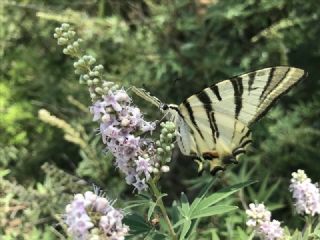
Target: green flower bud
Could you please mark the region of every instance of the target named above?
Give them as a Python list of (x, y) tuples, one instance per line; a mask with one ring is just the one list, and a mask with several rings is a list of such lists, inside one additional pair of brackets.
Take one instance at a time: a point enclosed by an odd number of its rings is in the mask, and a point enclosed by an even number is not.
[(61, 37), (59, 38), (58, 39), (58, 45), (66, 45), (68, 43), (68, 39)]
[(170, 140), (173, 136), (171, 133), (168, 133), (167, 136)]
[(108, 87), (108, 88), (112, 86), (114, 83), (113, 82), (103, 81), (102, 87), (103, 86), (104, 87)]
[(120, 86), (116, 84), (112, 86), (111, 89), (112, 90), (117, 90), (119, 87)]
[(68, 38), (68, 34), (69, 33), (66, 32), (62, 33), (62, 37), (68, 39), (69, 37)]
[(170, 170), (169, 166), (165, 165), (161, 167), (161, 171), (165, 173), (170, 171)]
[(165, 134), (166, 133), (169, 131), (164, 127), (161, 131), (161, 133)]
[(91, 80), (87, 80), (87, 82), (88, 86), (92, 86), (93, 85), (93, 81)]
[(93, 81), (94, 84), (98, 84), (100, 80), (98, 78), (94, 78)]
[(170, 146), (166, 146), (165, 149), (168, 153), (169, 152), (171, 151), (171, 147)]
[(161, 144), (161, 143), (158, 139), (156, 142), (157, 147), (158, 146), (162, 145)]
[(100, 94), (104, 94), (104, 92), (102, 88), (98, 87), (95, 88), (95, 92), (96, 92)]
[(61, 25), (61, 29), (64, 31), (68, 31), (70, 27), (71, 26), (67, 23), (64, 23)]
[(81, 65), (85, 65), (85, 60), (83, 58), (78, 60), (78, 65), (80, 66)]
[(95, 63), (96, 61), (97, 60), (93, 57), (92, 56), (89, 60), (89, 64), (91, 65)]
[(162, 148), (157, 148), (157, 152), (160, 154), (164, 152)]
[(94, 93), (90, 93), (90, 97), (93, 99), (96, 98), (97, 95)]
[(76, 34), (76, 32), (74, 31), (68, 31), (68, 35), (69, 39), (74, 37)]
[(79, 46), (80, 46), (78, 42), (74, 42), (73, 45), (74, 48), (79, 48)]

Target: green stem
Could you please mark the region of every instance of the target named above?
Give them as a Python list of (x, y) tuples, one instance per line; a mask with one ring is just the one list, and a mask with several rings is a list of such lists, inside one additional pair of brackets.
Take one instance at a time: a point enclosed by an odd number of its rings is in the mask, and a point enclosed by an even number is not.
[(177, 240), (177, 237), (172, 224), (168, 216), (166, 209), (162, 200), (161, 192), (158, 189), (153, 178), (149, 182), (151, 188), (156, 198), (156, 202), (161, 211), (165, 221), (166, 221), (167, 224), (169, 229), (169, 232), (173, 240)]
[(303, 235), (309, 236), (312, 230), (312, 218), (310, 216), (306, 216), (305, 219), (305, 225), (303, 231)]

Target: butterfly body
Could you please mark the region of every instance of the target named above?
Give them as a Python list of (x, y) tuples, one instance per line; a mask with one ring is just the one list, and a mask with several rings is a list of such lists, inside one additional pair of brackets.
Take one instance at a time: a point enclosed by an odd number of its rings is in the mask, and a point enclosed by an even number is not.
[(209, 160), (209, 165), (212, 172), (225, 169), (226, 165), (233, 163), (237, 163), (240, 155), (244, 153), (251, 142), (251, 132), (249, 128), (252, 124), (264, 116), (279, 98), (282, 95), (288, 91), (301, 80), (306, 77), (306, 72), (301, 69), (290, 67), (279, 66), (275, 67), (267, 68), (241, 75), (225, 80), (206, 88), (184, 100), (180, 105), (170, 104), (163, 104), (156, 98), (151, 97), (149, 94), (142, 90), (137, 89), (137, 94), (146, 99), (148, 98), (163, 111), (170, 120), (175, 122), (178, 134), (177, 138), (177, 142), (182, 154), (195, 157), (204, 160)]

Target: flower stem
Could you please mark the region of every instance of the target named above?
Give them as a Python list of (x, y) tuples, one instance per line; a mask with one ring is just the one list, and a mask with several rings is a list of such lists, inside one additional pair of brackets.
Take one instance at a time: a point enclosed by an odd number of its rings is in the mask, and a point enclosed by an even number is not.
[(151, 179), (149, 182), (151, 188), (156, 198), (156, 202), (161, 211), (165, 221), (166, 221), (167, 224), (169, 229), (169, 232), (173, 240), (177, 240), (177, 237), (172, 224), (168, 216), (166, 209), (162, 200), (161, 192), (158, 189), (154, 180), (155, 179)]

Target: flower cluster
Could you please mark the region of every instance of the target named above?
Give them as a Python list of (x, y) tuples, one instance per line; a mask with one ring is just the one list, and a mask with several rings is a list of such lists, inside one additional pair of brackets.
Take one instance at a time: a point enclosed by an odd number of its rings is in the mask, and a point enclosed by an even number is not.
[(174, 147), (173, 140), (174, 139), (176, 135), (176, 130), (175, 125), (172, 121), (168, 121), (166, 122), (162, 122), (160, 125), (162, 129), (161, 130), (160, 139), (156, 142), (158, 159), (162, 159), (163, 162), (160, 163), (160, 168), (162, 172), (168, 172), (170, 169), (168, 165), (167, 165), (171, 160), (171, 153)]
[(58, 41), (58, 45), (63, 45), (67, 46), (63, 49), (63, 53), (67, 55), (76, 56), (77, 54), (80, 50), (80, 44), (82, 43), (82, 39), (79, 39), (75, 40), (76, 34), (76, 32), (72, 29), (70, 25), (66, 23), (64, 23), (61, 25), (62, 26), (55, 29), (54, 38), (56, 38)]
[(295, 201), (294, 205), (295, 205), (297, 213), (300, 214), (308, 214), (312, 216), (316, 214), (320, 214), (320, 194), (319, 189), (317, 185), (312, 183), (310, 177), (309, 179), (303, 170), (299, 170), (296, 172), (292, 173), (291, 183), (289, 187), (289, 189), (292, 193)]
[(246, 213), (249, 218), (249, 219), (246, 224), (250, 227), (253, 227), (262, 238), (262, 239), (269, 240), (278, 240), (283, 239), (284, 235), (284, 232), (280, 225), (280, 222), (276, 220), (271, 220), (271, 212), (266, 209), (264, 205), (265, 204), (257, 204), (251, 203), (248, 210), (246, 210)]
[(122, 224), (123, 214), (122, 212), (114, 208), (110, 202), (107, 199), (92, 192), (89, 191), (84, 194), (76, 194), (72, 202), (66, 206), (65, 221), (68, 227), (68, 232), (72, 238), (77, 240), (98, 239), (102, 239), (123, 240), (128, 233), (129, 229), (126, 225)]
[(107, 93), (103, 95), (101, 100), (96, 101), (90, 109), (93, 115), (93, 121), (100, 121), (100, 134), (101, 132), (103, 142), (107, 145), (107, 149), (112, 152), (116, 159), (116, 165), (126, 176), (126, 182), (133, 185), (139, 191), (145, 190), (147, 187), (146, 181), (148, 181), (154, 166), (156, 154), (154, 146), (149, 140), (138, 137), (138, 133), (143, 133), (151, 131), (155, 128), (155, 124), (145, 121), (138, 107), (132, 106), (132, 101), (124, 89), (119, 89), (118, 86), (111, 82), (105, 82), (103, 90), (107, 92)]
[[(125, 90), (112, 82), (104, 80), (103, 75), (103, 65), (95, 65), (96, 61), (94, 57), (87, 55), (82, 55), (79, 47), (82, 40), (75, 40), (75, 33), (68, 24), (62, 24), (61, 28), (56, 28), (54, 36), (58, 41), (59, 45), (65, 45), (64, 53), (79, 59), (74, 63), (75, 73), (80, 75), (80, 83), (87, 84), (93, 104), (90, 108), (94, 121), (98, 121), (100, 125), (99, 129), (102, 139), (108, 150), (112, 152), (116, 159), (116, 165), (126, 177), (126, 182), (133, 185), (139, 192), (147, 189), (147, 182), (150, 178), (152, 173), (160, 170), (164, 172), (170, 170), (166, 165), (159, 169), (162, 165), (158, 161), (157, 148), (154, 142), (149, 139), (138, 136), (144, 133), (149, 132), (155, 129), (155, 124), (145, 121), (139, 108), (132, 105), (132, 101)], [(166, 145), (166, 149), (173, 147)], [(162, 147), (158, 145), (158, 150)]]

